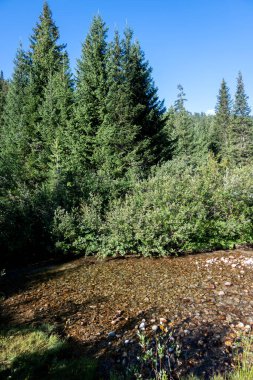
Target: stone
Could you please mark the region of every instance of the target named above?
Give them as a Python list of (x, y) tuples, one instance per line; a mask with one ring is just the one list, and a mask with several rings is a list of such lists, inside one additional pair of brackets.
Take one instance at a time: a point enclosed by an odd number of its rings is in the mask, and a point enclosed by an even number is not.
[(153, 325), (152, 327), (152, 331), (156, 332), (157, 331), (159, 327), (157, 325)]
[(227, 286), (231, 286), (233, 284), (231, 282), (227, 281), (227, 283), (226, 281), (224, 285)]
[(112, 339), (116, 337), (116, 335), (115, 331), (112, 331), (108, 333), (108, 338), (111, 338)]
[(143, 322), (141, 322), (140, 326), (139, 324), (139, 329), (143, 331), (145, 330), (146, 325), (145, 321)]

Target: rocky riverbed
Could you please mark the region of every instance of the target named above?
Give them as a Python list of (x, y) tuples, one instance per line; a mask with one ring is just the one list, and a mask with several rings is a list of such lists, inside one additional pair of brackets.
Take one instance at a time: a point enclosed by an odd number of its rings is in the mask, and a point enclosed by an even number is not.
[(100, 358), (104, 374), (115, 365), (126, 367), (137, 358), (139, 348), (137, 330), (151, 336), (160, 324), (167, 326), (180, 347), (180, 356), (175, 366), (175, 377), (191, 372), (209, 378), (211, 373), (219, 371), (224, 372), (233, 365), (233, 353), (241, 334), (251, 334), (253, 323), (253, 250), (236, 250), (234, 251), (222, 251), (175, 258), (118, 258), (99, 261), (93, 258), (82, 258), (67, 264), (26, 271), (19, 274), (7, 276), (4, 290), (6, 297), (1, 301), (2, 321), (9, 325), (19, 325), (49, 323), (61, 334), (73, 342), (73, 349), (84, 354)]

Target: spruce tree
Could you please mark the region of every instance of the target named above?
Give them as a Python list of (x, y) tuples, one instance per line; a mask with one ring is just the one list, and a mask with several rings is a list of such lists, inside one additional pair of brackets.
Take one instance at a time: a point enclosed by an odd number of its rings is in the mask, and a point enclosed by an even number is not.
[(4, 78), (3, 71), (0, 71), (0, 136), (3, 127), (4, 121), (4, 110), (8, 88), (8, 83)]
[(140, 131), (137, 136), (137, 140), (140, 145), (139, 152), (139, 157), (142, 157), (142, 169), (148, 169), (152, 165), (160, 162), (163, 158), (161, 153), (166, 143), (163, 139), (162, 131), (165, 124), (165, 121), (163, 117), (165, 110), (164, 103), (158, 98), (158, 90), (154, 83), (152, 76), (152, 70), (138, 41), (131, 44), (132, 34), (131, 30), (125, 30), (125, 36), (123, 41), (124, 53), (124, 59), (123, 68), (125, 72), (127, 82), (131, 92), (131, 98), (133, 105), (138, 111), (133, 120), (134, 125), (140, 126)]
[(219, 92), (215, 109), (216, 113), (215, 118), (215, 127), (216, 133), (218, 137), (217, 142), (218, 146), (217, 147), (217, 151), (221, 154), (223, 158), (228, 158), (230, 154), (231, 144), (230, 138), (231, 136), (231, 115), (232, 103), (230, 94), (229, 89), (224, 79), (223, 78)]
[(100, 16), (96, 16), (93, 20), (90, 30), (83, 44), (81, 57), (78, 61), (77, 68), (76, 95), (75, 103), (74, 122), (77, 139), (77, 150), (79, 157), (81, 171), (87, 168), (95, 170), (94, 156), (94, 152), (96, 144), (96, 134), (103, 121), (105, 104), (105, 98), (107, 91), (106, 70), (107, 48), (107, 29), (104, 22)]
[(177, 99), (174, 103), (174, 108), (176, 112), (181, 112), (186, 110), (185, 107), (185, 103), (187, 100), (185, 96), (187, 95), (184, 92), (183, 86), (180, 83), (177, 87), (178, 91)]
[(2, 168), (1, 166), (2, 176), (4, 171), (8, 177), (8, 187), (13, 187), (12, 181), (17, 182), (22, 182), (24, 179), (24, 167), (26, 158), (28, 151), (27, 147), (28, 147), (29, 132), (25, 121), (27, 116), (25, 107), (27, 101), (30, 71), (31, 65), (30, 59), (20, 45), (14, 61), (14, 72), (9, 86), (9, 90), (6, 99), (6, 103), (4, 111), (4, 124), (1, 136), (1, 146), (0, 151)]
[(245, 92), (243, 78), (242, 79), (242, 74), (240, 71), (238, 74), (237, 80), (237, 84), (233, 109), (233, 115), (237, 116), (238, 117), (248, 117), (250, 114), (251, 110), (248, 104), (248, 97)]
[(57, 72), (50, 76), (49, 80), (44, 92), (44, 100), (39, 110), (41, 120), (39, 124), (39, 127), (41, 138), (40, 161), (41, 165), (40, 171), (41, 175), (51, 183), (51, 188), (54, 187), (52, 183), (58, 184), (63, 178), (64, 165), (68, 166), (69, 159), (66, 155), (70, 152), (69, 147), (67, 142), (70, 137), (71, 131), (71, 127), (70, 122), (72, 117), (73, 103), (73, 86), (71, 77), (69, 71), (68, 62), (66, 59), (66, 64), (62, 66), (62, 71)]
[[(45, 135), (48, 141), (52, 136), (52, 131), (55, 127), (52, 122), (53, 114), (59, 119), (58, 115), (60, 111), (57, 108), (59, 102), (55, 104), (55, 109), (47, 109), (49, 103), (53, 101), (55, 94), (50, 94), (50, 87), (52, 89), (53, 83), (58, 74), (59, 78), (65, 70), (68, 59), (64, 44), (59, 44), (59, 32), (52, 18), (52, 13), (46, 1), (43, 6), (42, 13), (30, 39), (31, 43), (30, 50), (31, 67), (28, 90), (28, 95), (26, 105), (26, 121), (29, 132), (29, 152), (26, 163), (29, 175), (29, 181), (32, 186), (36, 186), (36, 183), (41, 183), (45, 177), (43, 162), (48, 161), (45, 157), (48, 152), (45, 143)], [(46, 117), (44, 109), (48, 110), (48, 114)]]
[(32, 74), (35, 85), (35, 93), (42, 101), (44, 91), (48, 83), (49, 79), (55, 72), (59, 72), (64, 64), (66, 54), (65, 49), (66, 45), (62, 44), (59, 44), (59, 32), (52, 18), (52, 13), (46, 1), (43, 6), (43, 10), (38, 22), (33, 30), (33, 33), (30, 39), (31, 56), (32, 64)]
[(253, 125), (252, 120), (249, 116), (251, 111), (248, 102), (248, 97), (245, 92), (243, 79), (240, 71), (237, 78), (237, 84), (234, 103), (233, 112), (233, 117), (231, 125), (231, 156), (233, 163), (238, 164), (245, 164), (249, 162), (252, 158), (253, 154)]
[(118, 32), (115, 32), (114, 41), (110, 45), (106, 70), (107, 77), (108, 91), (105, 100), (105, 114), (103, 122), (97, 133), (95, 156), (98, 168), (104, 173), (112, 178), (122, 178), (130, 168), (134, 169), (139, 165), (136, 142), (137, 136), (140, 132), (140, 126), (135, 125), (134, 120), (138, 113), (138, 109), (134, 106), (132, 98), (130, 82), (126, 80), (127, 74), (124, 67), (125, 53), (122, 42), (120, 39)]
[(175, 111), (174, 120), (174, 131), (173, 138), (176, 142), (174, 153), (175, 155), (183, 157), (188, 158), (193, 154), (194, 150), (194, 127), (191, 116), (185, 107), (185, 102), (188, 100), (184, 97), (186, 96), (182, 85), (178, 85), (178, 94), (177, 99), (174, 104), (174, 113)]
[(106, 104), (104, 121), (98, 132), (97, 139), (98, 143), (97, 156), (100, 160), (97, 165), (104, 168), (107, 173), (111, 172), (112, 178), (123, 178), (126, 173), (145, 171), (154, 163), (158, 162), (161, 158), (162, 148), (161, 136), (164, 123), (162, 116), (164, 111), (163, 103), (159, 101), (156, 88), (151, 77), (151, 69), (148, 64), (138, 42), (132, 43), (132, 30), (126, 29), (123, 41), (120, 41), (119, 35), (116, 31), (114, 40), (110, 47), (108, 56), (107, 67), (107, 76), (108, 90), (106, 98)]

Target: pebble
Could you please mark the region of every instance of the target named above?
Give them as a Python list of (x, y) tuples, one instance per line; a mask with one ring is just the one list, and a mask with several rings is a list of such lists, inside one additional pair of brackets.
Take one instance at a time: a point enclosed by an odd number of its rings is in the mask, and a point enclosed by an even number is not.
[(239, 322), (236, 327), (242, 329), (244, 328), (244, 324), (241, 322)]
[(146, 324), (145, 322), (141, 322), (140, 326), (139, 324), (139, 329), (143, 331), (145, 330)]
[(227, 283), (226, 281), (224, 285), (227, 286), (231, 286), (233, 284), (231, 282), (227, 281)]
[(129, 344), (129, 342), (130, 342), (127, 338), (124, 343), (125, 343), (125, 345)]
[(116, 335), (115, 331), (112, 331), (108, 333), (108, 338), (115, 338), (116, 336)]
[(221, 296), (225, 295), (225, 292), (224, 291), (220, 291), (219, 290), (218, 295)]
[(157, 331), (158, 330), (158, 326), (157, 325), (153, 325), (152, 327), (152, 331)]

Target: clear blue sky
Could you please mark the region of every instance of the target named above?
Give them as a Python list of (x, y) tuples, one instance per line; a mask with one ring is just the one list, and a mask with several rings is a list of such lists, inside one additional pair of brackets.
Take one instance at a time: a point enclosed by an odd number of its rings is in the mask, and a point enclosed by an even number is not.
[[(177, 84), (182, 83), (188, 99), (187, 108), (192, 112), (204, 112), (214, 108), (219, 87), (223, 76), (227, 82), (233, 96), (238, 70), (242, 71), (247, 93), (250, 97), (249, 102), (253, 109), (253, 0), (97, 0), (48, 0), (55, 22), (59, 28), (62, 42), (66, 42), (73, 71), (81, 51), (81, 44), (84, 40), (93, 16), (99, 12), (109, 27), (111, 36), (115, 28), (122, 31), (126, 23), (134, 30), (135, 36), (140, 42), (148, 60), (153, 68), (153, 76), (158, 87), (160, 97), (164, 99), (167, 106), (173, 103), (177, 94)], [(5, 77), (11, 77), (14, 57), (20, 40), (24, 47), (29, 48), (29, 37), (41, 11), (43, 0), (0, 0), (0, 67), (4, 72)]]

